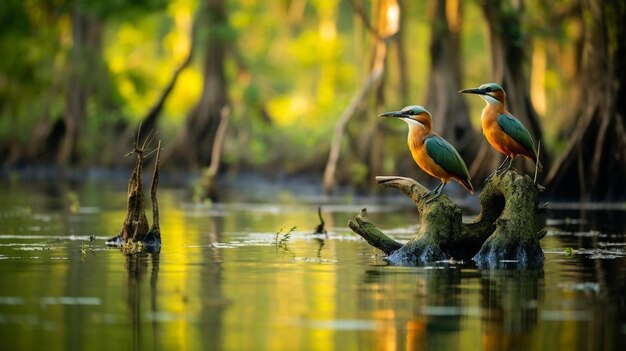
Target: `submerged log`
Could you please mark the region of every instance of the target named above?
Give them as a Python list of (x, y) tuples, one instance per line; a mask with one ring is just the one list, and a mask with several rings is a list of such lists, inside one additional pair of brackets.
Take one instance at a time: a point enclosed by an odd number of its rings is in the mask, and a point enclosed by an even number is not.
[(378, 183), (386, 187), (397, 188), (414, 201), (420, 216), (419, 229), (413, 238), (404, 244), (399, 243), (381, 232), (368, 218), (366, 209), (349, 222), (350, 228), (365, 239), (369, 244), (381, 250), (387, 255), (386, 259), (393, 265), (422, 265), (450, 259), (473, 259), (480, 268), (514, 267), (540, 267), (543, 263), (543, 253), (538, 241), (544, 234), (539, 227), (537, 202), (539, 187), (529, 177), (510, 170), (501, 175), (490, 177), (480, 195), (481, 212), (471, 223), (462, 223), (462, 210), (444, 195), (428, 203), (421, 197), (429, 191), (413, 179), (394, 176), (376, 177)]
[(129, 181), (128, 189), (127, 212), (120, 234), (108, 240), (107, 245), (120, 247), (127, 253), (133, 253), (145, 251), (150, 252), (156, 252), (160, 251), (161, 243), (161, 236), (159, 222), (159, 213), (157, 195), (161, 142), (159, 141), (156, 151), (156, 156), (150, 194), (151, 196), (153, 219), (152, 227), (149, 225), (145, 211), (145, 199), (142, 181), (142, 171), (144, 160), (146, 156), (146, 146), (149, 142), (149, 136), (140, 148), (138, 139), (134, 138), (133, 149), (128, 155), (135, 154), (137, 158), (133, 172)]

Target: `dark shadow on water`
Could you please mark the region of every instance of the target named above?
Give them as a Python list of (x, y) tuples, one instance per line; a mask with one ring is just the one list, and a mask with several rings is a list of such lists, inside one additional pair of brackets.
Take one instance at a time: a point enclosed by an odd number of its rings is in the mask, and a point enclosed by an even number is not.
[[(624, 234), (626, 226), (626, 209), (617, 209), (589, 208), (580, 203), (580, 207), (574, 208), (554, 209), (550, 209), (547, 216), (556, 222), (555, 226), (562, 230), (570, 231), (587, 232), (591, 230), (598, 231), (609, 234)], [(558, 207), (558, 205), (553, 206)]]
[(128, 273), (128, 289), (127, 300), (128, 312), (132, 327), (133, 345), (133, 350), (143, 350), (150, 346), (144, 344), (142, 318), (143, 313), (142, 308), (142, 281), (148, 271), (148, 261), (151, 261), (150, 278), (150, 304), (152, 340), (152, 349), (157, 349), (161, 343), (159, 339), (159, 325), (157, 315), (158, 308), (157, 303), (157, 285), (159, 270), (159, 258), (160, 253), (142, 253), (130, 255), (126, 255), (126, 269)]

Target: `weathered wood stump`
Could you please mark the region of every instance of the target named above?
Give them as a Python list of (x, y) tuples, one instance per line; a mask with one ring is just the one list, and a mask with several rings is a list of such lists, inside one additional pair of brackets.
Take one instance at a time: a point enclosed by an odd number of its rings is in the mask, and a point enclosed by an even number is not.
[(419, 229), (413, 238), (404, 244), (399, 243), (383, 233), (368, 219), (366, 209), (349, 222), (350, 228), (365, 239), (369, 244), (381, 250), (387, 255), (386, 260), (395, 265), (422, 265), (450, 259), (473, 259), (479, 268), (520, 267), (540, 267), (543, 263), (543, 252), (538, 242), (545, 234), (539, 227), (537, 203), (539, 188), (529, 177), (510, 170), (501, 175), (495, 175), (487, 181), (480, 195), (481, 213), (470, 223), (462, 223), (462, 210), (444, 195), (429, 203), (421, 197), (429, 191), (413, 179), (394, 176), (375, 177), (378, 183), (386, 187), (397, 188), (412, 199), (415, 203), (420, 217)]
[(156, 252), (160, 251), (161, 243), (161, 236), (159, 222), (159, 212), (157, 196), (161, 142), (159, 141), (156, 151), (156, 156), (151, 187), (151, 196), (153, 220), (152, 226), (149, 225), (145, 211), (145, 203), (142, 179), (142, 172), (145, 156), (146, 158), (146, 144), (149, 144), (149, 137), (140, 148), (138, 138), (134, 140), (133, 149), (128, 155), (135, 154), (137, 158), (133, 172), (129, 180), (128, 189), (127, 212), (120, 234), (106, 241), (107, 245), (121, 247), (123, 251), (129, 254), (140, 252)]

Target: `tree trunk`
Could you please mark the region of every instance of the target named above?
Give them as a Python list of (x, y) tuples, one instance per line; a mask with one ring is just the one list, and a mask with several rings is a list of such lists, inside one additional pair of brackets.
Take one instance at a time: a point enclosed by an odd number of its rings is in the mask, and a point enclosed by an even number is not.
[[(38, 131), (39, 135), (34, 135), (41, 140), (46, 140), (46, 144), (38, 143), (45, 150), (30, 149), (31, 154), (45, 155), (51, 152), (55, 153), (57, 161), (61, 164), (75, 164), (81, 161), (81, 157), (86, 155), (97, 156), (102, 160), (110, 159), (114, 148), (99, 148), (96, 154), (95, 145), (101, 144), (110, 140), (110, 136), (119, 132), (119, 126), (114, 124), (110, 119), (95, 117), (88, 124), (88, 106), (92, 106), (91, 110), (96, 110), (102, 115), (109, 113), (117, 114), (118, 104), (116, 100), (115, 89), (106, 64), (103, 59), (103, 20), (98, 13), (86, 5), (77, 3), (72, 10), (72, 46), (65, 70), (65, 109), (60, 123), (56, 122), (47, 128), (48, 136), (44, 138), (42, 131)], [(84, 140), (81, 135), (88, 128), (97, 128), (96, 138), (88, 141)]]
[(565, 153), (557, 161), (547, 178), (551, 196), (571, 199), (575, 196), (574, 189), (579, 189), (580, 198), (587, 200), (622, 200), (626, 198), (626, 188), (623, 183), (626, 178), (626, 69), (623, 64), (626, 60), (626, 29), (623, 24), (626, 19), (626, 5), (620, 0), (605, 1), (599, 0), (584, 0), (582, 4), (582, 15), (584, 26), (584, 41), (581, 56), (581, 76), (579, 86), (582, 92), (581, 114), (577, 118), (577, 123)]
[(475, 159), (482, 141), (481, 137), (472, 127), (465, 99), (458, 93), (459, 87), (463, 86), (461, 79), (462, 75), (460, 62), (461, 54), (460, 34), (461, 18), (461, 7), (459, 1), (441, 0), (431, 0), (429, 4), (431, 27), (430, 59), (431, 63), (427, 97), (425, 106), (429, 109), (435, 121), (434, 126), (436, 132), (451, 143), (468, 163)]
[[(399, 19), (401, 14), (401, 8), (399, 3), (394, 0), (379, 2), (377, 10), (378, 16), (376, 27), (384, 38), (394, 35), (394, 41), (387, 43), (386, 53), (383, 59), (383, 64), (390, 59), (389, 54), (392, 45), (396, 47), (396, 52), (398, 56), (398, 84), (402, 87), (398, 89), (398, 93), (401, 97), (408, 98), (408, 75), (406, 71), (406, 60), (401, 43), (402, 23)], [(376, 174), (382, 173), (385, 156), (384, 139), (384, 134), (381, 128), (383, 121), (381, 118), (373, 118), (371, 126), (367, 133), (357, 132), (356, 135), (360, 138), (359, 143), (363, 152), (359, 158), (363, 164), (368, 165), (366, 174), (359, 185), (368, 189), (372, 186), (369, 180)], [(375, 96), (373, 107), (374, 111), (380, 111), (385, 104), (386, 98), (385, 94), (388, 76), (383, 70), (383, 75), (374, 90)], [(395, 20), (389, 13), (394, 11), (398, 11), (398, 16)]]
[[(82, 122), (85, 118), (86, 112), (87, 99), (89, 92), (87, 85), (85, 83), (85, 74), (90, 66), (89, 61), (90, 51), (90, 38), (95, 35), (90, 35), (90, 31), (100, 31), (99, 26), (96, 22), (95, 18), (86, 14), (79, 4), (75, 4), (72, 14), (72, 38), (73, 46), (70, 55), (70, 59), (68, 63), (68, 79), (66, 91), (66, 103), (65, 112), (63, 117), (64, 125), (64, 132), (60, 147), (57, 154), (58, 161), (62, 164), (68, 164), (77, 160), (77, 149), (78, 135)], [(97, 37), (101, 36), (98, 32)]]
[(353, 116), (364, 101), (373, 87), (382, 77), (384, 69), (383, 63), (386, 51), (386, 44), (380, 42), (376, 47), (375, 52), (376, 62), (369, 75), (363, 84), (353, 97), (350, 103), (342, 113), (336, 123), (331, 144), (328, 158), (323, 177), (323, 188), (326, 193), (331, 193), (337, 182), (336, 176), (341, 146), (347, 123)]
[[(372, 27), (366, 20), (361, 8), (353, 4), (356, 13), (360, 15), (365, 25), (374, 36), (372, 62), (368, 76), (354, 95), (348, 106), (344, 110), (336, 123), (332, 139), (328, 158), (323, 177), (322, 187), (326, 193), (330, 193), (334, 188), (337, 182), (337, 167), (341, 150), (341, 146), (348, 122), (363, 106), (366, 100), (372, 91), (378, 91), (385, 72), (384, 66), (388, 56), (388, 42), (397, 32), (399, 27), (399, 6), (395, 0), (386, 0), (378, 3), (376, 27)], [(361, 152), (359, 159), (364, 160), (367, 154), (370, 158), (370, 164), (377, 168), (381, 162), (377, 158), (376, 151), (368, 152)], [(365, 134), (377, 140), (378, 129), (375, 122), (373, 127)], [(387, 16), (390, 10), (398, 12), (395, 18)], [(367, 147), (363, 150), (372, 150)]]
[[(160, 96), (148, 112), (142, 119), (141, 125), (141, 129), (147, 133), (151, 133), (157, 129), (158, 121), (164, 106), (171, 93), (174, 89), (179, 76), (189, 65), (192, 61), (196, 40), (196, 27), (198, 22), (197, 18), (194, 18), (190, 35), (190, 43), (189, 51), (186, 57), (173, 73), (168, 83), (162, 91)], [(132, 143), (133, 134), (130, 129), (135, 127), (129, 125), (123, 135), (130, 135), (131, 139), (128, 139), (126, 143), (119, 143), (118, 149), (121, 153), (121, 147), (126, 147), (127, 143)], [(140, 139), (144, 136), (138, 135), (139, 139)]]
[[(491, 56), (491, 65), (492, 69), (491, 80), (500, 83), (507, 93), (507, 107), (528, 129), (536, 143), (542, 140), (542, 131), (539, 123), (539, 119), (530, 99), (529, 87), (524, 67), (526, 56), (524, 34), (521, 21), (523, 14), (523, 1), (503, 0), (482, 0), (482, 7), (488, 27)], [(491, 173), (499, 163), (500, 157), (494, 157), (498, 152), (484, 146), (480, 156), (469, 169), (474, 174), (484, 175)], [(545, 147), (541, 147), (540, 159), (547, 170), (550, 161)], [(534, 172), (535, 167), (533, 162), (529, 160), (524, 160), (524, 166), (519, 168), (525, 172)]]
[(403, 245), (385, 235), (370, 222), (365, 209), (349, 223), (350, 228), (365, 239), (371, 245), (381, 250), (388, 255), (386, 259), (391, 263), (397, 265), (416, 265), (429, 264), (448, 259), (473, 259), (479, 267), (489, 268), (512, 267), (540, 267), (543, 263), (543, 254), (538, 241), (545, 233), (539, 230), (540, 226), (537, 206), (538, 188), (530, 177), (521, 175), (514, 171), (508, 171), (503, 174), (494, 176), (489, 179), (480, 195), (481, 212), (472, 223), (462, 223), (462, 211), (444, 195), (429, 203), (424, 200), (423, 195), (429, 191), (413, 179), (400, 177), (376, 177), (377, 181), (384, 186), (397, 188), (414, 201), (418, 210), (420, 221), (419, 230), (413, 238)]
[(221, 112), (220, 122), (215, 137), (209, 166), (204, 170), (202, 178), (200, 181), (200, 194), (197, 194), (200, 200), (206, 199), (217, 200), (216, 177), (218, 172), (222, 154), (222, 149), (230, 116), (230, 108), (225, 105)]
[(225, 74), (225, 59), (229, 36), (229, 27), (224, 0), (205, 0), (204, 8), (205, 14), (203, 21), (206, 26), (199, 31), (207, 36), (205, 45), (203, 90), (199, 102), (189, 113), (183, 127), (169, 149), (164, 154), (164, 162), (168, 161), (197, 170), (201, 165), (210, 163), (212, 147), (220, 120), (220, 112), (228, 103), (228, 89)]

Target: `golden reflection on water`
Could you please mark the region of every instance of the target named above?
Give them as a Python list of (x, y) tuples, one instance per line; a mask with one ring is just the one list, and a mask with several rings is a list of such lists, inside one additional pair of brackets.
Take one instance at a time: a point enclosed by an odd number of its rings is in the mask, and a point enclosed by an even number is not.
[[(95, 249), (81, 254), (81, 242), (69, 235), (111, 236), (119, 231), (125, 211), (108, 203), (99, 204), (102, 211), (90, 214), (56, 209), (67, 206), (47, 197), (43, 205), (30, 205), (30, 211), (15, 215), (1, 208), (0, 235), (12, 234), (0, 241), (0, 275), (5, 283), (0, 286), (0, 334), (9, 349), (124, 349), (325, 350), (419, 350), (612, 349), (616, 349), (626, 330), (621, 315), (624, 290), (624, 260), (596, 261), (547, 254), (546, 266), (540, 271), (479, 271), (466, 266), (428, 267), (382, 267), (367, 244), (340, 230), (348, 214), (325, 215), (331, 237), (313, 237), (309, 232), (317, 223), (316, 209), (242, 205), (188, 210), (171, 191), (161, 194), (163, 246), (161, 254), (126, 256), (116, 249), (104, 249), (101, 241), (86, 244)], [(297, 231), (282, 245), (277, 245), (275, 232), (282, 226), (298, 225)], [(98, 206), (96, 195), (84, 196), (78, 191), (81, 206)], [(542, 244), (549, 248), (562, 245), (558, 239), (548, 237)], [(31, 239), (16, 239), (12, 233), (38, 234)], [(398, 224), (387, 218), (389, 228)], [(28, 200), (18, 198), (17, 202), (28, 205)], [(601, 262), (590, 267), (584, 262)]]
[[(232, 302), (225, 313), (224, 320), (227, 329), (224, 345), (226, 349), (241, 349), (245, 350), (256, 349), (289, 350), (312, 349), (327, 350), (333, 347), (333, 331), (329, 328), (311, 328), (310, 321), (313, 325), (318, 322), (333, 321), (336, 315), (335, 286), (336, 274), (334, 265), (294, 261), (290, 256), (286, 256), (281, 252), (268, 247), (261, 256), (257, 256), (260, 261), (275, 262), (268, 267), (271, 271), (264, 272), (258, 269), (250, 262), (237, 263), (238, 258), (231, 256), (246, 255), (247, 250), (224, 250), (224, 260), (234, 262), (225, 265), (224, 274), (232, 278), (225, 279), (223, 287), (224, 293)], [(289, 250), (296, 252), (309, 251), (314, 241), (296, 241), (289, 244)], [(242, 329), (247, 332), (242, 336)]]

